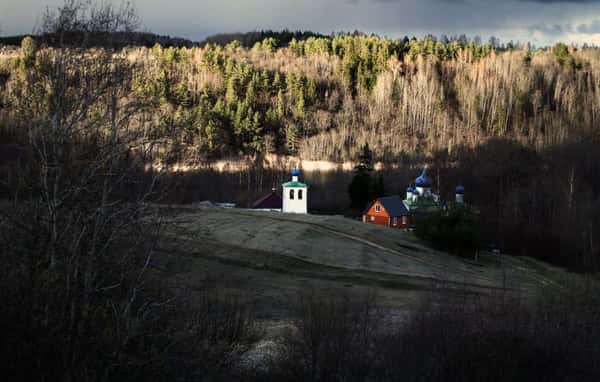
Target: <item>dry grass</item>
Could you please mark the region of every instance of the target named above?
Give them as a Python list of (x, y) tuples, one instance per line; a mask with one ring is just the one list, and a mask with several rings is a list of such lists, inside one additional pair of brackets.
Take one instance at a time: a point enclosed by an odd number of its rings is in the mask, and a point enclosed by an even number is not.
[(177, 279), (190, 283), (215, 283), (237, 290), (248, 292), (260, 302), (265, 312), (286, 310), (298, 291), (311, 287), (322, 291), (351, 288), (378, 288), (386, 304), (404, 309), (417, 301), (419, 296), (438, 290), (466, 288), (474, 292), (488, 293), (505, 287), (525, 296), (533, 296), (538, 287), (555, 285), (565, 272), (527, 258), (503, 257), (504, 268), (499, 259), (489, 254), (482, 254), (477, 262), (460, 259), (426, 247), (410, 233), (374, 226), (335, 216), (293, 215), (245, 210), (200, 209), (196, 210), (179, 210), (172, 218), (172, 232), (182, 242), (177, 252), (183, 256), (192, 256), (194, 262), (186, 267)]

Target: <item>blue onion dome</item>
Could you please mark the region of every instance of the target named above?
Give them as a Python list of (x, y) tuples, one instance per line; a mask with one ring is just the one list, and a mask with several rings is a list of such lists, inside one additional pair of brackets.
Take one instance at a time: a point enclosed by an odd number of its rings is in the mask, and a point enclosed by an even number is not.
[(423, 168), (423, 171), (421, 175), (417, 178), (416, 177), (415, 183), (417, 187), (430, 188), (433, 182), (431, 178), (427, 175), (427, 170)]
[(292, 169), (291, 174), (293, 176), (300, 176), (300, 170), (298, 169)]
[(409, 186), (406, 191), (408, 192), (406, 193), (414, 193), (415, 191), (413, 187)]
[(456, 187), (456, 194), (464, 195), (465, 191), (465, 188), (461, 185), (460, 185)]

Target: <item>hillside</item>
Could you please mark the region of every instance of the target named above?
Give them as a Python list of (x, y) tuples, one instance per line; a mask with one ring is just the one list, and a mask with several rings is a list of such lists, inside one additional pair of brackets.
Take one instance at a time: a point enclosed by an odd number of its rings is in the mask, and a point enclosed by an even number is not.
[[(232, 155), (254, 155), (266, 153), (297, 154), (304, 159), (342, 161), (355, 159), (363, 144), (369, 143), (380, 161), (389, 162), (399, 161), (419, 147), (421, 152), (415, 159), (422, 160), (441, 149), (450, 155), (463, 146), (474, 147), (492, 137), (504, 137), (538, 149), (598, 135), (593, 130), (598, 101), (595, 95), (599, 52), (594, 49), (575, 50), (558, 43), (553, 51), (497, 50), (491, 45), (459, 40), (441, 42), (430, 37), (422, 40), (391, 39), (361, 35), (343, 35), (332, 37), (311, 37), (286, 43), (269, 36), (249, 49), (236, 40), (226, 45), (208, 43), (204, 48), (176, 48), (154, 36), (156, 44), (152, 49), (142, 47), (148, 42), (140, 42), (120, 52), (135, 64), (128, 95), (153, 105), (152, 117), (148, 120), (156, 137), (168, 136), (171, 159), (190, 163)], [(6, 87), (3, 102), (10, 105), (25, 69), (43, 70), (42, 63), (23, 56), (36, 54), (36, 47), (29, 45), (28, 49), (0, 58), (1, 87)], [(38, 47), (46, 46), (42, 38)]]
[(458, 290), (486, 294), (497, 293), (505, 287), (508, 292), (531, 298), (540, 287), (557, 287), (565, 272), (529, 258), (505, 256), (499, 257), (483, 252), (477, 261), (464, 260), (426, 247), (410, 233), (375, 226), (336, 216), (296, 215), (233, 209), (177, 209), (168, 222), (168, 234), (177, 236), (177, 247), (164, 246), (162, 254), (168, 257), (168, 268), (175, 273), (175, 285), (184, 284), (196, 291), (208, 284), (250, 295), (266, 317), (285, 315), (300, 293), (313, 289), (321, 294), (336, 289), (352, 294), (369, 289), (376, 291), (384, 305), (402, 312), (412, 308), (425, 296), (437, 291)]

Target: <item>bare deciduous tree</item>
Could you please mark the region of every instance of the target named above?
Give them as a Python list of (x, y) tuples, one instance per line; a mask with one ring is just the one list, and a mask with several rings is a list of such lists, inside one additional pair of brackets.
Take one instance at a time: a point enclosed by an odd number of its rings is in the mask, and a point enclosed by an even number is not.
[[(22, 198), (9, 207), (2, 209), (2, 292), (6, 307), (1, 317), (5, 336), (3, 352), (9, 374), (33, 380), (106, 380), (128, 368), (133, 355), (147, 354), (149, 363), (157, 349), (138, 349), (138, 341), (149, 334), (161, 300), (149, 293), (153, 286), (148, 282), (154, 248), (161, 229), (161, 218), (144, 203), (152, 196), (154, 179), (143, 174), (144, 166), (152, 157), (153, 146), (143, 139), (143, 127), (135, 125), (131, 118), (140, 105), (125, 98), (130, 89), (132, 65), (109, 49), (89, 51), (59, 47), (38, 52), (35, 64), (26, 73), (18, 106), (19, 116), (17, 123), (27, 139), (28, 160), (20, 171), (19, 191)], [(61, 33), (74, 30), (113, 32), (128, 24), (132, 16), (128, 7), (116, 11), (109, 7), (94, 9), (87, 17), (81, 16), (85, 3), (70, 1), (55, 14), (48, 13), (44, 19), (44, 33)]]

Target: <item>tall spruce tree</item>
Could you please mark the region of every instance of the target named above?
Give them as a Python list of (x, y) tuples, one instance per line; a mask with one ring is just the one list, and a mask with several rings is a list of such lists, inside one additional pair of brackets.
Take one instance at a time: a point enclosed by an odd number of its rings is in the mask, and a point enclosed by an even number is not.
[(354, 175), (352, 180), (348, 187), (348, 193), (350, 197), (352, 208), (362, 209), (373, 197), (373, 191), (379, 187), (374, 187), (374, 182), (371, 176), (371, 172), (373, 171), (373, 160), (372, 153), (367, 142), (363, 147), (358, 159), (358, 163), (354, 169)]

